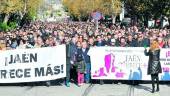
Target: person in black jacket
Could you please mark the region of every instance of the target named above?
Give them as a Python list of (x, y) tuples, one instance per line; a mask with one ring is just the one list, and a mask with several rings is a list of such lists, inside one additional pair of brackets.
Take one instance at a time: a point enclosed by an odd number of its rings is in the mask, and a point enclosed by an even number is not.
[(147, 51), (146, 47), (144, 52), (146, 56), (149, 56), (148, 67), (147, 74), (150, 75), (151, 75), (152, 85), (152, 93), (156, 92), (155, 91), (155, 80), (156, 78), (157, 87), (156, 91), (159, 91), (159, 78), (158, 74), (163, 72), (162, 71), (162, 70), (160, 62), (160, 50), (158, 42), (155, 40), (154, 39), (151, 43), (151, 45), (149, 51)]
[(68, 87), (70, 87), (70, 82), (71, 76), (75, 81), (76, 76), (74, 76), (76, 72), (74, 71), (75, 57), (75, 56), (77, 49), (76, 42), (78, 41), (74, 38), (76, 37), (73, 37), (70, 43), (69, 40), (66, 45), (66, 76), (65, 85)]
[(138, 34), (137, 47), (150, 46), (150, 40), (148, 38), (144, 37), (145, 36), (141, 33), (139, 34)]
[(78, 86), (79, 86), (83, 85), (84, 81), (85, 65), (85, 63), (83, 55), (82, 47), (81, 42), (78, 41), (77, 44), (77, 50), (75, 55), (76, 59), (76, 66), (77, 76), (77, 80)]
[(105, 46), (106, 44), (102, 37), (99, 35), (98, 35), (96, 39), (98, 40), (94, 42), (94, 45), (97, 46)]
[(137, 39), (136, 41), (130, 33), (128, 36), (127, 43), (129, 47), (137, 47)]
[(82, 52), (85, 64), (85, 82), (88, 83), (90, 82), (90, 75), (91, 71), (90, 73), (91, 69), (90, 56), (88, 54), (89, 48), (87, 44), (87, 42), (85, 39), (82, 43)]

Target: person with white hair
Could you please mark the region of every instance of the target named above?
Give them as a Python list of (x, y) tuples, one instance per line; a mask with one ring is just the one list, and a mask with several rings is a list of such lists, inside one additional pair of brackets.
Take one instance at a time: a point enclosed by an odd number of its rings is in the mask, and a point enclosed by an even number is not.
[(110, 46), (116, 46), (116, 41), (113, 37), (113, 39), (111, 39), (111, 43)]

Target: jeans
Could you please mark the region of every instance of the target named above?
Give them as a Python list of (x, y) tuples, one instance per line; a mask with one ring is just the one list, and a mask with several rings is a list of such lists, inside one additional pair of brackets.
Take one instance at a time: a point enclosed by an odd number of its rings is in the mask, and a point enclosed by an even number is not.
[(90, 81), (90, 77), (91, 71), (90, 73), (91, 69), (91, 64), (90, 63), (86, 63), (85, 69), (86, 71), (85, 76), (85, 80), (88, 84)]

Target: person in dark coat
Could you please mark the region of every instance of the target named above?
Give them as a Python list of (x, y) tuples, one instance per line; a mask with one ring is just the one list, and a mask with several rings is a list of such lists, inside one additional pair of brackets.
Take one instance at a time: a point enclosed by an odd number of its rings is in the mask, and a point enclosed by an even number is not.
[(70, 44), (66, 44), (66, 76), (65, 80), (66, 78), (65, 85), (68, 87), (70, 87), (70, 82), (69, 84), (70, 80), (70, 73), (71, 65), (70, 60), (71, 56), (70, 52), (71, 54), (70, 49)]
[(146, 46), (149, 47), (150, 45), (150, 40), (143, 35), (145, 34), (139, 33), (138, 36), (137, 43), (137, 47), (142, 47)]
[(120, 39), (120, 43), (119, 46), (122, 47), (128, 47), (128, 45), (126, 41), (126, 38), (125, 37), (121, 37)]
[(129, 47), (137, 47), (137, 40), (134, 39), (132, 35), (128, 35), (128, 38), (127, 43)]
[(83, 85), (84, 81), (85, 65), (85, 61), (84, 61), (82, 47), (81, 42), (78, 41), (77, 44), (77, 49), (75, 57), (76, 57), (76, 64), (77, 76), (77, 80), (78, 86), (79, 86)]
[(99, 35), (97, 37), (97, 41), (94, 42), (94, 45), (97, 46), (105, 46), (106, 44), (102, 37)]
[(159, 78), (158, 74), (163, 72), (162, 71), (162, 70), (160, 62), (160, 52), (159, 43), (155, 40), (154, 39), (151, 43), (151, 45), (149, 51), (147, 51), (146, 47), (144, 52), (146, 56), (149, 56), (148, 67), (147, 74), (150, 75), (151, 75), (152, 85), (152, 93), (156, 92), (155, 91), (155, 80), (156, 78), (157, 87), (156, 91), (159, 91)]
[(90, 56), (88, 54), (89, 48), (87, 44), (87, 42), (85, 39), (82, 43), (82, 51), (85, 64), (85, 82), (88, 83), (90, 82), (90, 77), (91, 69)]
[(70, 87), (70, 74), (71, 76), (75, 81), (75, 79), (76, 77), (72, 75), (75, 75), (76, 72), (74, 70), (75, 59), (75, 55), (77, 50), (76, 44), (77, 40), (73, 37), (71, 42), (67, 42), (66, 47), (66, 76), (65, 85), (68, 87)]

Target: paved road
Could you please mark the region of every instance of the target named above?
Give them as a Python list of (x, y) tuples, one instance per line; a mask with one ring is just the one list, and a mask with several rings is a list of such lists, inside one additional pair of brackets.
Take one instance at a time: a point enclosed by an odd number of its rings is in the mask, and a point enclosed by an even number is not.
[(160, 87), (160, 92), (153, 93), (149, 92), (151, 91), (151, 84), (141, 84), (137, 86), (135, 86), (124, 84), (106, 84), (102, 85), (96, 84), (86, 84), (80, 87), (76, 86), (75, 84), (71, 84), (71, 87), (66, 87), (63, 85), (59, 86), (59, 85), (47, 87), (45, 86), (23, 86), (25, 87), (17, 86), (0, 86), (0, 96), (170, 96), (170, 85), (166, 84), (161, 84)]

